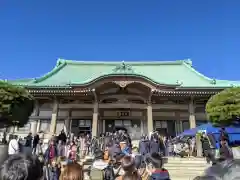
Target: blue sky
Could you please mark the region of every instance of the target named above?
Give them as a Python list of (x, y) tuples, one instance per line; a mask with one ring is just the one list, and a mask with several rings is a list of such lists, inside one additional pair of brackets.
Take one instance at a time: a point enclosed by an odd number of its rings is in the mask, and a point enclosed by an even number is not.
[(210, 77), (222, 79), (240, 80), (239, 65), (240, 67), (240, 53), (239, 49), (240, 45), (240, 1), (233, 0), (116, 0), (6, 0), (0, 0), (0, 79), (12, 79), (19, 78), (38, 77), (51, 70), (56, 63), (57, 58), (71, 59), (76, 60), (126, 60), (168, 60), (191, 59), (195, 68), (202, 73)]

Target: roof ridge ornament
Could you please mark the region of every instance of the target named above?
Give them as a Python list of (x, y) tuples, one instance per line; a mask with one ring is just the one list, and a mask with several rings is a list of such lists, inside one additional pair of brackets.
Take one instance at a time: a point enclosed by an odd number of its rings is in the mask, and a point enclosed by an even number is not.
[(181, 86), (182, 84), (183, 86), (183, 82), (179, 80), (178, 81), (177, 79), (176, 84)]
[(192, 66), (192, 60), (189, 58), (182, 61), (186, 62), (185, 63), (191, 66)]
[(126, 64), (123, 60), (121, 64), (116, 66), (113, 70), (114, 73), (129, 74), (135, 73), (134, 72), (131, 66), (127, 64)]
[(217, 82), (216, 79), (212, 79), (211, 82), (211, 84), (216, 85)]

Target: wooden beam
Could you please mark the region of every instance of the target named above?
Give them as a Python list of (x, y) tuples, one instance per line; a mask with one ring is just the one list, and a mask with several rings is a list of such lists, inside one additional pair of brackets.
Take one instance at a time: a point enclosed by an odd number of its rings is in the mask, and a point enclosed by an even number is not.
[[(147, 109), (147, 104), (141, 104), (131, 103), (127, 104), (123, 103), (100, 103), (99, 106), (100, 110), (101, 108), (106, 109), (115, 109), (119, 108), (128, 109)], [(162, 104), (153, 104), (152, 106), (153, 110), (160, 109), (172, 109), (188, 110), (188, 104), (168, 104), (170, 105)], [(72, 103), (70, 104), (59, 104), (59, 109), (93, 109), (93, 104), (84, 104), (76, 103)], [(201, 106), (199, 105), (199, 107), (203, 107)]]

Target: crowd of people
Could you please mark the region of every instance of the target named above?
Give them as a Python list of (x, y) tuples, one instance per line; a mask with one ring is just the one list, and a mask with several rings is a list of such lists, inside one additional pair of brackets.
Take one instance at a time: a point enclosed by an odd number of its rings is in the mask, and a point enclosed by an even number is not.
[[(165, 179), (170, 179), (168, 171), (162, 168), (162, 160), (161, 153), (164, 153), (164, 145), (159, 141), (159, 137), (155, 132), (149, 136), (143, 135), (141, 140), (139, 141), (139, 145), (133, 145), (130, 137), (126, 131), (120, 130), (113, 133), (106, 133), (101, 135), (100, 138), (92, 137), (88, 134), (84, 134), (82, 133), (77, 137), (73, 135), (66, 135), (63, 130), (58, 136), (53, 136), (48, 143), (44, 143), (44, 140), (37, 134), (33, 136), (31, 133), (23, 139), (12, 136), (8, 146), (9, 161), (12, 158), (28, 158), (35, 156), (42, 166), (43, 171), (42, 175), (45, 180), (62, 180), (69, 179), (70, 176), (64, 175), (68, 170), (79, 168), (75, 173), (79, 172), (80, 179), (87, 178), (99, 180), (102, 179), (141, 179), (146, 176), (150, 175), (155, 178), (158, 176)], [(87, 168), (83, 168), (86, 163), (90, 166)], [(89, 159), (89, 163), (85, 161)]]
[[(23, 139), (12, 136), (8, 146), (8, 158), (2, 166), (1, 171), (0, 180), (31, 180), (35, 179), (54, 180), (81, 180), (85, 179), (96, 180), (138, 180), (142, 179), (147, 180), (171, 180), (170, 175), (167, 169), (164, 169), (163, 164), (164, 161), (163, 156), (167, 156), (176, 155), (170, 146), (170, 138), (162, 137), (156, 132), (147, 135), (143, 135), (138, 145), (132, 143), (131, 139), (126, 131), (120, 130), (113, 133), (102, 134), (99, 138), (93, 137), (88, 134), (81, 133), (79, 137), (72, 135), (66, 135), (63, 130), (58, 136), (53, 136), (48, 143), (44, 143), (44, 141), (39, 134), (32, 136), (31, 132), (24, 140)], [(225, 161), (228, 161), (229, 168), (239, 168), (240, 163), (229, 156), (222, 159), (220, 163), (213, 162), (214, 166), (206, 171), (207, 176), (194, 178), (197, 179), (214, 179), (218, 175), (216, 171), (226, 166)], [(227, 136), (224, 132), (221, 136), (221, 147), (220, 151), (229, 152), (227, 144), (228, 141)], [(211, 157), (209, 151), (206, 151), (204, 144), (207, 137), (203, 134), (202, 139), (204, 156), (208, 158)], [(221, 175), (221, 178), (227, 177), (230, 172), (225, 169)], [(190, 152), (194, 150), (194, 146), (190, 145)], [(195, 141), (192, 137), (190, 143)], [(219, 169), (213, 169), (217, 167)], [(208, 143), (210, 142), (208, 138)]]

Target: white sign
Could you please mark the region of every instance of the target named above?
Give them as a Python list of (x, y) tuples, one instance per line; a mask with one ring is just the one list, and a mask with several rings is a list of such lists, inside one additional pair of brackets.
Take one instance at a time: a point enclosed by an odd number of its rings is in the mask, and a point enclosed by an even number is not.
[(202, 133), (207, 133), (206, 130), (200, 130), (197, 132)]

